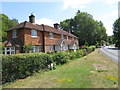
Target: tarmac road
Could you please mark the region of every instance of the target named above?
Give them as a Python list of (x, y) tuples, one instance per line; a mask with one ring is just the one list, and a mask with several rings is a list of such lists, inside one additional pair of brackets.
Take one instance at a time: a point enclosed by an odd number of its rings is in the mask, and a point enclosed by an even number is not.
[(101, 52), (109, 57), (114, 61), (115, 61), (115, 62), (120, 64), (120, 49), (116, 48), (113, 46), (104, 46), (106, 47), (101, 47), (100, 50)]

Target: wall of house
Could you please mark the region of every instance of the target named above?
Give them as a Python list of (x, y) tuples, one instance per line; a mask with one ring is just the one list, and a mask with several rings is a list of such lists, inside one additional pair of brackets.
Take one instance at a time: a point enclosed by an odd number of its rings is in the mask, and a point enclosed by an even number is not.
[(37, 30), (37, 37), (35, 38), (31, 37), (31, 29), (25, 29), (24, 32), (25, 33), (24, 36), (24, 45), (27, 45), (32, 43), (32, 45), (42, 45), (42, 38), (43, 40), (42, 36), (42, 32), (41, 32)]

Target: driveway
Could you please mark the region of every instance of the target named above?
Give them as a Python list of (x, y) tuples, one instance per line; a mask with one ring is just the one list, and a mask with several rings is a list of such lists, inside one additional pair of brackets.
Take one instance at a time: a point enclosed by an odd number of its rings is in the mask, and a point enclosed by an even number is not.
[(101, 47), (100, 50), (102, 53), (108, 56), (114, 61), (115, 61), (115, 62), (120, 64), (120, 49), (116, 48), (113, 46), (104, 46), (106, 47)]

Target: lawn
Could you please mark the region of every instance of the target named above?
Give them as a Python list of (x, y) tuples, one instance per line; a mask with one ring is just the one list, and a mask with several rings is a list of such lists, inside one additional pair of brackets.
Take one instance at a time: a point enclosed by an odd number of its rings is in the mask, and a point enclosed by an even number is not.
[[(3, 88), (117, 88), (118, 86), (118, 65), (112, 61), (112, 60), (100, 53), (98, 53), (98, 49), (95, 50), (95, 51), (88, 55), (82, 58), (77, 59), (69, 62), (69, 63), (62, 65), (57, 66), (55, 70), (48, 71), (41, 73), (37, 73), (32, 76), (28, 77), (28, 78), (16, 80), (15, 82), (5, 84), (4, 86), (3, 84)], [(102, 70), (96, 70), (95, 64), (96, 65), (100, 65), (102, 65), (105, 69)], [(98, 69), (99, 69), (99, 66), (98, 67)]]

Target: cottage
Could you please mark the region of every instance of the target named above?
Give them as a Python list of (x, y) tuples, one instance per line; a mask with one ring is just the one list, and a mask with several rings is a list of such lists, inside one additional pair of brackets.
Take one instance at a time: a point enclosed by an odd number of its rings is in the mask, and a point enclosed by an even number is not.
[(6, 29), (7, 35), (7, 41), (3, 42), (4, 47), (5, 45), (4, 54), (9, 54), (22, 53), (23, 51), (23, 46), (26, 45), (32, 44), (32, 52), (42, 52), (59, 51), (64, 51), (70, 49), (76, 50), (78, 47), (78, 38), (74, 35), (64, 30), (62, 30), (59, 28), (59, 24), (54, 24), (54, 27), (48, 26), (49, 25), (40, 24), (42, 25), (35, 24), (35, 16), (32, 14), (33, 15), (29, 16), (29, 22), (25, 21), (26, 22), (21, 23), (18, 25), (7, 30)]

